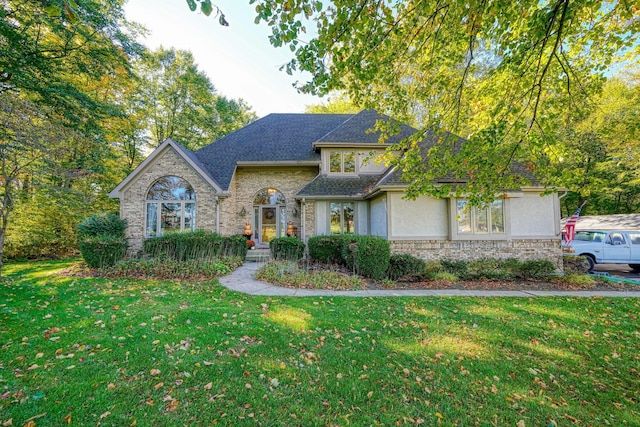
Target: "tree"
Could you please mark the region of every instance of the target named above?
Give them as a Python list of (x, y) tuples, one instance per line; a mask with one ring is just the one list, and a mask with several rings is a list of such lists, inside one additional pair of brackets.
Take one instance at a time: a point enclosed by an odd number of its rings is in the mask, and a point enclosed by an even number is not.
[(82, 137), (49, 118), (40, 106), (36, 106), (25, 99), (10, 92), (0, 93), (0, 276), (2, 272), (2, 262), (7, 229), (11, 215), (15, 207), (16, 201), (20, 194), (28, 191), (31, 185), (32, 176), (39, 171), (47, 170), (58, 156), (66, 150), (66, 143), (71, 139)]
[(78, 76), (87, 76), (93, 80), (109, 74), (117, 67), (129, 68), (129, 55), (134, 55), (141, 49), (131, 36), (136, 34), (136, 29), (125, 20), (121, 0), (98, 0), (83, 2), (81, 8), (71, 0), (63, 2), (58, 1), (46, 2), (35, 0), (6, 0), (0, 10), (0, 92), (15, 91), (28, 94), (36, 104), (46, 105), (51, 111), (60, 115), (66, 125), (82, 129), (84, 133), (97, 131), (97, 120), (112, 113), (111, 106), (100, 102), (78, 86)]
[(563, 199), (564, 215), (570, 215), (583, 200), (589, 200), (582, 213), (596, 214), (630, 213), (640, 211), (640, 172), (637, 166), (640, 162), (640, 112), (637, 107), (640, 103), (640, 77), (631, 75), (626, 78), (615, 78), (606, 82), (600, 95), (594, 98), (589, 110), (578, 116), (571, 122), (559, 123), (555, 128), (553, 137), (557, 142), (548, 153), (551, 165), (548, 181), (564, 185), (572, 191)]
[(307, 105), (304, 112), (311, 114), (328, 114), (332, 113), (337, 114), (355, 114), (362, 110), (362, 109), (352, 103), (350, 99), (343, 93), (335, 93), (334, 96), (329, 96), (327, 102), (325, 103), (313, 105)]
[(191, 149), (197, 149), (230, 132), (244, 126), (256, 118), (243, 100), (230, 100), (218, 95), (208, 76), (198, 69), (190, 52), (160, 47), (157, 51), (147, 53), (136, 65), (137, 73), (140, 77), (139, 93), (142, 97), (143, 109), (149, 119), (147, 130), (156, 147), (170, 137)]
[[(598, 92), (609, 68), (625, 59), (637, 66), (640, 31), (640, 8), (628, 2), (554, 0), (543, 2), (534, 0), (469, 2), (460, 0), (383, 2), (371, 0), (338, 0), (324, 10), (323, 2), (308, 0), (250, 0), (257, 5), (258, 21), (264, 21), (272, 28), (271, 43), (276, 46), (288, 45), (295, 51), (293, 60), (284, 67), (289, 72), (296, 70), (311, 73), (311, 79), (300, 87), (304, 91), (323, 95), (334, 90), (344, 90), (357, 105), (381, 111), (425, 129), (434, 128), (456, 132), (470, 141), (464, 148), (445, 137), (432, 149), (428, 167), (424, 168), (416, 138), (392, 148), (409, 154), (392, 162), (408, 172), (410, 195), (473, 192), (488, 201), (503, 189), (521, 184), (508, 172), (513, 160), (528, 160), (533, 169), (544, 163), (546, 149), (552, 142), (548, 135), (557, 117), (582, 107)], [(467, 184), (441, 187), (432, 184), (434, 178), (447, 173)], [(317, 35), (304, 44), (299, 39), (310, 22), (317, 22)]]

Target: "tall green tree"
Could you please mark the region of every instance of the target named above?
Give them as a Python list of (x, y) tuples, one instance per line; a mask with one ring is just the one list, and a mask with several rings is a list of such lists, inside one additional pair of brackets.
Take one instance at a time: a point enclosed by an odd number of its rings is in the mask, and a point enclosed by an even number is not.
[(355, 105), (348, 97), (345, 93), (336, 92), (330, 95), (325, 103), (308, 105), (305, 108), (305, 112), (311, 114), (352, 114), (360, 112), (362, 109)]
[(50, 171), (59, 156), (66, 152), (70, 140), (83, 137), (48, 117), (42, 106), (37, 106), (22, 97), (11, 92), (0, 93), (0, 276), (2, 271), (2, 262), (7, 230), (13, 211), (19, 198), (29, 198), (30, 190), (33, 185), (34, 176), (46, 171)]
[(593, 102), (583, 110), (589, 110), (570, 121), (558, 123), (553, 134), (553, 139), (557, 141), (547, 152), (551, 167), (549, 181), (564, 185), (571, 192), (563, 200), (564, 215), (570, 215), (585, 200), (589, 201), (582, 212), (586, 214), (607, 214), (640, 212), (640, 132), (640, 80), (639, 75), (631, 75), (624, 78), (614, 78), (606, 82), (600, 95), (593, 98)]
[(181, 50), (160, 48), (154, 52), (148, 52), (135, 66), (140, 79), (139, 91), (142, 97), (143, 108), (148, 118), (147, 130), (155, 147), (168, 138), (174, 139), (191, 149), (197, 149), (232, 131), (244, 126), (256, 118), (244, 100), (230, 100), (218, 94), (215, 88), (205, 73), (199, 70), (191, 53)]
[[(265, 21), (272, 29), (271, 41), (274, 46), (289, 45), (295, 56), (285, 69), (311, 73), (310, 80), (300, 88), (310, 93), (323, 94), (343, 89), (355, 103), (366, 108), (373, 108), (422, 127), (448, 130), (469, 138), (465, 148), (444, 137), (431, 151), (431, 163), (424, 169), (418, 146), (412, 140), (393, 148), (411, 153), (395, 163), (408, 173), (410, 195), (473, 192), (483, 199), (490, 199), (503, 188), (522, 185), (508, 172), (513, 159), (531, 160), (531, 168), (538, 168), (551, 141), (549, 135), (557, 117), (582, 107), (598, 91), (610, 67), (625, 60), (637, 66), (640, 31), (640, 9), (631, 2), (562, 0), (489, 1), (471, 2), (464, 0), (418, 1), (337, 0), (329, 4), (311, 0), (249, 0), (256, 5), (257, 21)], [(437, 187), (432, 184), (434, 178), (446, 173), (468, 183), (464, 185)], [(305, 43), (301, 41), (309, 24), (316, 24), (317, 34)]]

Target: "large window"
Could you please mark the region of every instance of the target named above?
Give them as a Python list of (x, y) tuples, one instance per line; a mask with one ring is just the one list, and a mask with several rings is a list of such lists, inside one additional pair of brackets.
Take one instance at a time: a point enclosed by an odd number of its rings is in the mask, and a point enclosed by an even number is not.
[(176, 176), (168, 176), (159, 179), (152, 185), (147, 194), (146, 209), (145, 237), (151, 237), (160, 236), (169, 233), (191, 231), (195, 231), (196, 202), (196, 198), (194, 190), (188, 182), (181, 178)]
[(331, 151), (329, 158), (330, 163), (329, 172), (332, 173), (341, 173), (352, 174), (356, 173), (356, 156), (355, 152), (351, 151)]
[(330, 203), (330, 228), (331, 234), (355, 234), (354, 221), (354, 203)]
[(456, 216), (457, 224), (457, 230), (458, 234), (500, 234), (505, 232), (504, 223), (504, 211), (503, 200), (497, 200), (485, 207), (472, 207), (467, 200), (458, 200)]

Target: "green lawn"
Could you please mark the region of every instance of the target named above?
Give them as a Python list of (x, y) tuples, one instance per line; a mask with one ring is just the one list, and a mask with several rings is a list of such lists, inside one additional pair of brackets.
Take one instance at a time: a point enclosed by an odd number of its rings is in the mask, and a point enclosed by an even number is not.
[(253, 297), (228, 291), (215, 281), (198, 283), (71, 278), (56, 274), (70, 262), (9, 264), (0, 286), (0, 425), (31, 426), (81, 425), (148, 426), (208, 425), (331, 426), (401, 425), (520, 426), (565, 426), (640, 425), (640, 303), (639, 299), (571, 298), (283, 298)]

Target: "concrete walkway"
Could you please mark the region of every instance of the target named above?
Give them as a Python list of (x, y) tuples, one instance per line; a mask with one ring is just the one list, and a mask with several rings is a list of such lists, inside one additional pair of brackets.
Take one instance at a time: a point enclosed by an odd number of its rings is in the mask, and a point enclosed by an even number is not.
[(247, 262), (232, 273), (219, 279), (221, 284), (231, 290), (253, 295), (272, 296), (328, 296), (373, 297), (429, 296), (469, 296), (492, 297), (536, 297), (559, 296), (584, 297), (633, 297), (640, 298), (640, 291), (627, 292), (623, 291), (494, 291), (468, 290), (374, 290), (343, 291), (325, 290), (293, 289), (277, 286), (254, 279), (254, 275), (263, 264), (256, 262)]

